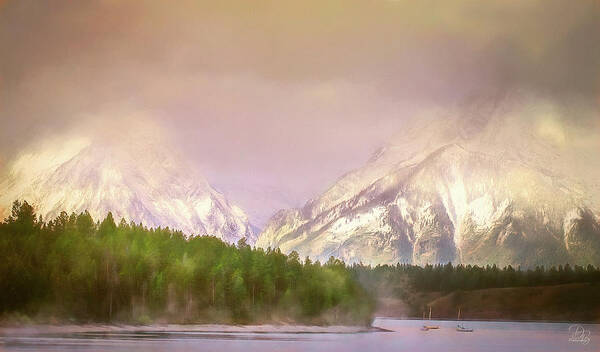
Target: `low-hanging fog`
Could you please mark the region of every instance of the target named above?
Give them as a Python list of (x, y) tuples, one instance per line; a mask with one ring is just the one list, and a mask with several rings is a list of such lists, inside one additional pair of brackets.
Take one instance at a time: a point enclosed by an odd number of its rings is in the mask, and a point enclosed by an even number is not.
[(596, 1), (448, 1), (229, 1), (127, 2), (107, 0), (83, 2), (61, 1), (46, 2), (0, 0), (0, 168), (29, 145), (55, 136), (119, 132), (120, 139), (155, 126), (203, 172), (210, 182), (247, 210), (253, 222), (261, 226), (277, 208), (297, 206), (324, 189), (344, 173), (363, 164), (377, 148), (393, 140), (409, 124), (422, 116), (447, 111), (460, 115), (473, 100), (486, 100), (507, 94), (522, 94), (528, 106), (539, 104), (544, 116), (530, 116), (523, 112), (540, 134), (557, 143), (573, 158), (577, 173), (597, 175), (599, 165), (577, 162), (577, 154), (600, 152), (600, 4)]

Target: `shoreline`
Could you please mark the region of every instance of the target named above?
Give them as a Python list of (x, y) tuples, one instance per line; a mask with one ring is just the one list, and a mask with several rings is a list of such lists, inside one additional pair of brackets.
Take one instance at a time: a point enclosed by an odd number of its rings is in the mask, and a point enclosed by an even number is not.
[(9, 326), (0, 327), (0, 336), (30, 336), (52, 334), (104, 333), (116, 333), (133, 332), (140, 333), (144, 332), (171, 333), (179, 332), (214, 333), (242, 333), (265, 334), (269, 333), (288, 334), (311, 333), (324, 333), (347, 334), (374, 332), (385, 332), (389, 330), (372, 326), (355, 326), (333, 325), (332, 326), (271, 324), (247, 325), (203, 324), (162, 324), (140, 325), (118, 324), (84, 324), (80, 325), (68, 324), (64, 325), (40, 324), (33, 325)]
[(375, 319), (390, 320), (404, 320), (415, 321), (419, 320), (424, 321), (433, 321), (456, 322), (462, 321), (473, 322), (487, 322), (510, 323), (548, 323), (577, 324), (600, 325), (600, 321), (577, 321), (555, 320), (531, 320), (509, 319), (459, 319), (461, 320), (446, 318), (438, 318), (424, 319), (420, 317), (404, 317), (382, 316), (376, 316)]

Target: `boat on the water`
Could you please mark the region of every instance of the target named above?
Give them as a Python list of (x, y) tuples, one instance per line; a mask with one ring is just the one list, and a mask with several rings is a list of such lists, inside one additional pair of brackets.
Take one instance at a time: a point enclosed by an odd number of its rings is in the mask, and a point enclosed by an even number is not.
[[(462, 324), (457, 324), (456, 331), (459, 332), (471, 332), (475, 331), (473, 329), (464, 327)], [(461, 310), (459, 306), (458, 315), (457, 321), (460, 321)]]
[(470, 328), (466, 328), (460, 324), (458, 324), (456, 328), (456, 331), (459, 332), (473, 332), (474, 330)]
[[(425, 331), (439, 329), (439, 326), (435, 325), (424, 325), (422, 329), (421, 330)], [(429, 322), (431, 319), (431, 307), (430, 305), (429, 316)]]
[(424, 325), (423, 328), (427, 330), (432, 330), (439, 329), (439, 326), (433, 325)]

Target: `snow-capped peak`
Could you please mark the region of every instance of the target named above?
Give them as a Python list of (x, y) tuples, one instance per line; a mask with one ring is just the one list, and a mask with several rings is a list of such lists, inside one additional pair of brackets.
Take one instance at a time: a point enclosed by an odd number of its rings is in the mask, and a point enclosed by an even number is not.
[[(449, 110), (419, 119), (404, 129), (362, 167), (346, 174), (325, 192), (307, 203), (303, 208), (280, 212), (268, 223), (256, 244), (263, 247), (278, 247), (285, 252), (294, 250), (317, 259), (325, 260), (332, 255), (348, 261), (374, 264), (404, 262), (420, 264), (452, 261), (477, 264), (522, 265), (573, 263), (581, 264), (600, 263), (600, 233), (598, 219), (597, 167), (577, 149), (577, 134), (564, 123), (555, 107), (542, 101), (518, 95)], [(571, 209), (584, 209), (588, 215), (574, 222)], [(593, 247), (594, 256), (582, 255)]]
[(121, 138), (81, 137), (57, 138), (26, 149), (10, 163), (0, 178), (0, 206), (6, 210), (14, 200), (26, 200), (34, 205), (38, 213), (45, 219), (56, 217), (62, 211), (79, 213), (88, 210), (95, 219), (101, 219), (110, 211), (116, 219), (122, 218), (151, 227), (168, 227), (181, 230), (188, 235), (214, 235), (230, 243), (245, 237), (250, 244), (256, 240), (244, 211), (232, 204), (220, 193), (213, 189), (203, 177), (161, 139), (146, 135), (131, 134)]

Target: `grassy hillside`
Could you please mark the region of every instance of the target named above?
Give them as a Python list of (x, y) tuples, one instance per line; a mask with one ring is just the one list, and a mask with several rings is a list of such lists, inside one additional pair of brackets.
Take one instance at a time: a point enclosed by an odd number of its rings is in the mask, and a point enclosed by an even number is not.
[(512, 288), (500, 288), (469, 291), (459, 291), (448, 294), (429, 302), (438, 317), (452, 318), (456, 316), (457, 307), (461, 307), (462, 314), (465, 319), (483, 319), (532, 320), (577, 321), (593, 321), (600, 322), (600, 283), (578, 283), (562, 285)]
[(407, 295), (403, 299), (391, 297), (379, 297), (377, 315), (419, 318), (424, 312), (428, 312), (428, 306), (432, 306), (432, 317), (436, 319), (456, 319), (458, 308), (461, 307), (461, 315), (463, 319), (483, 320), (528, 320), (600, 322), (600, 283), (576, 283), (561, 285), (528, 287), (496, 288), (466, 291), (456, 291), (449, 293), (433, 292), (423, 293), (413, 292)]
[(515, 269), (511, 267), (499, 268), (493, 265), (482, 267), (467, 265), (454, 266), (450, 264), (422, 267), (403, 264), (393, 266), (378, 266), (374, 267), (355, 265), (351, 268), (357, 278), (370, 293), (378, 299), (376, 315), (409, 318), (420, 318), (432, 308), (434, 318), (455, 319), (460, 306), (463, 318), (468, 319), (530, 320), (580, 321), (600, 321), (600, 270), (590, 265), (585, 267), (565, 265), (550, 268), (538, 267), (526, 270)]

